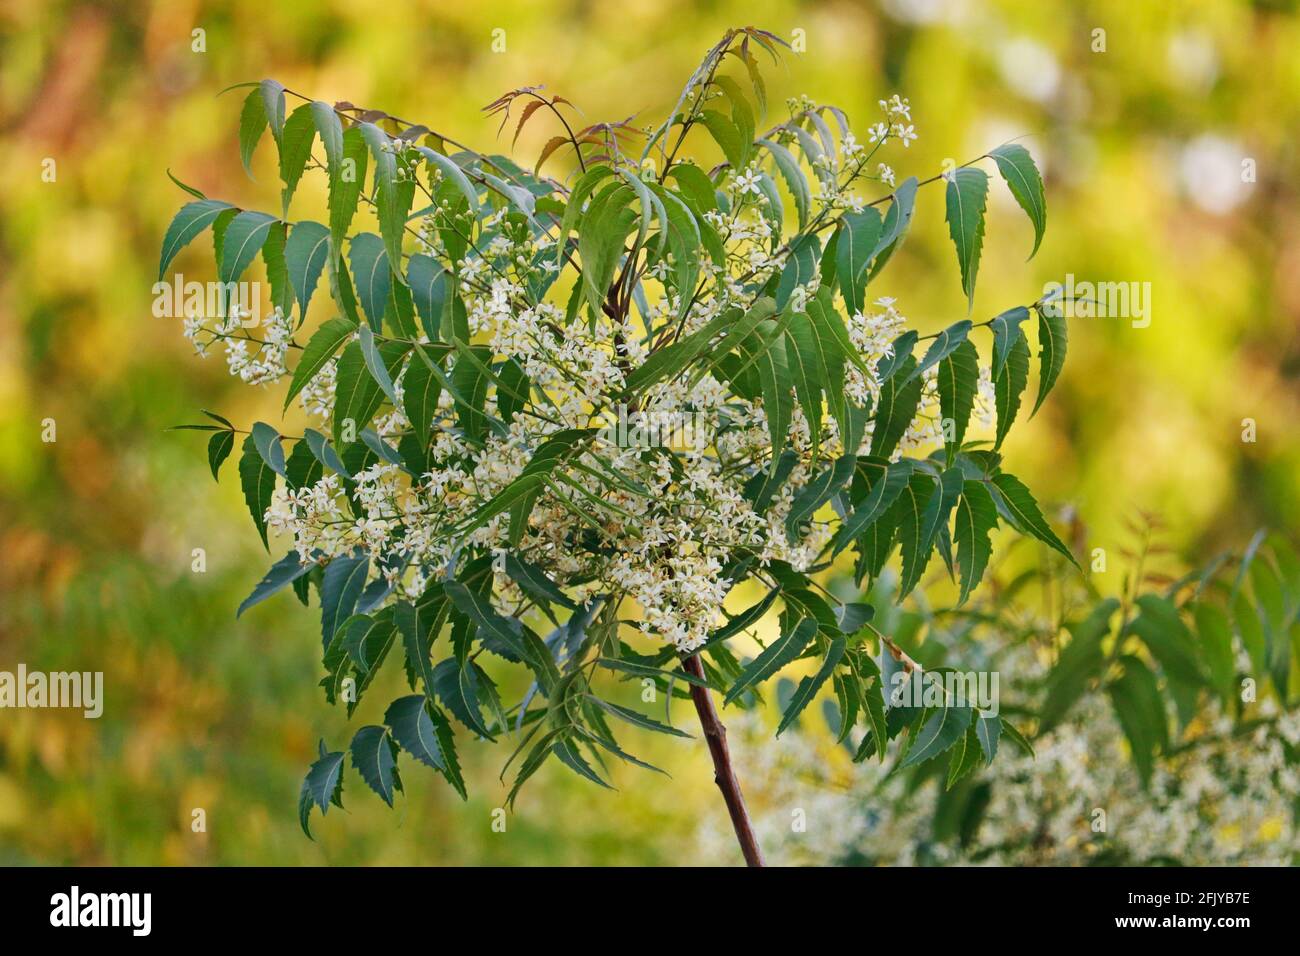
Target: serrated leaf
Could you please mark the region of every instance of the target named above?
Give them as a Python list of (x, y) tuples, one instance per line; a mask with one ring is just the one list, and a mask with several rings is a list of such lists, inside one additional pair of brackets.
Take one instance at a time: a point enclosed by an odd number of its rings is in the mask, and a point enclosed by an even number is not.
[(1018, 306), (997, 315), (989, 323), (994, 336), (992, 371), (994, 378), (1000, 375), (1012, 347), (1024, 335), (1020, 324), (1029, 318), (1029, 309), (1023, 306)]
[(323, 224), (307, 221), (295, 223), (289, 234), (285, 249), (285, 257), (289, 280), (299, 305), (300, 319), (305, 320), (309, 303), (328, 258), (329, 246), (329, 230)]
[(729, 703), (750, 687), (765, 680), (802, 654), (818, 630), (817, 620), (806, 617), (784, 626), (782, 633), (745, 667), (726, 694), (724, 703)]
[(1028, 378), (1029, 348), (1022, 331), (1017, 331), (1017, 336), (1010, 348), (1000, 372), (994, 379), (996, 416), (997, 423), (994, 449), (1000, 448), (1013, 423), (1019, 410), (1022, 394), (1027, 384)]
[(802, 678), (793, 695), (784, 713), (776, 733), (778, 737), (798, 716), (815, 696), (823, 684), (828, 680), (843, 657), (846, 649), (845, 637), (835, 637), (830, 641), (827, 654), (816, 674)]
[(385, 712), (384, 721), (400, 747), (422, 763), (439, 771), (445, 771), (447, 764), (437, 738), (437, 733), (426, 704), (426, 697), (422, 693), (395, 699)]
[(988, 177), (982, 170), (964, 166), (953, 171), (946, 187), (947, 220), (950, 235), (956, 248), (960, 269), (963, 290), (968, 299), (968, 307), (973, 306), (973, 299), (984, 233), (984, 218)]
[(1120, 661), (1123, 669), (1120, 677), (1107, 685), (1107, 691), (1119, 722), (1130, 745), (1132, 758), (1144, 786), (1148, 783), (1154, 768), (1155, 755), (1168, 743), (1167, 717), (1154, 675), (1141, 661), (1134, 657), (1126, 655)]
[(328, 647), (337, 628), (353, 614), (365, 584), (369, 570), (369, 559), (363, 552), (353, 555), (342, 555), (334, 558), (325, 568), (321, 580), (320, 592), (323, 647)]
[(294, 372), (286, 398), (284, 407), (287, 408), (290, 403), (333, 356), (338, 349), (356, 331), (356, 327), (348, 320), (342, 317), (334, 317), (322, 324), (313, 335), (304, 349)]
[(371, 233), (360, 233), (352, 238), (349, 258), (359, 302), (364, 310), (372, 330), (383, 331), (382, 322), (390, 292), (391, 273), (383, 239)]
[(203, 199), (195, 202), (188, 203), (181, 208), (171, 222), (165, 235), (161, 250), (158, 277), (160, 282), (166, 270), (180, 250), (211, 225), (225, 211), (235, 212), (235, 208), (229, 204), (218, 200)]
[(333, 254), (339, 256), (350, 224), (355, 214), (364, 183), (368, 161), (368, 150), (359, 128), (353, 125), (342, 133), (342, 156), (338, 163), (329, 168), (330, 179), (328, 199), (329, 221)]
[(395, 789), (400, 790), (401, 786), (396, 774), (396, 764), (395, 745), (384, 726), (371, 725), (360, 728), (354, 736), (350, 748), (354, 766), (367, 784), (391, 807)]
[(266, 529), (265, 514), (270, 505), (275, 485), (276, 474), (266, 462), (258, 450), (251, 433), (243, 442), (239, 470), (244, 498), (264, 545), (269, 548)]
[(236, 613), (237, 619), (246, 610), (271, 596), (310, 572), (316, 565), (310, 562), (304, 564), (296, 550), (292, 550), (270, 568), (248, 597), (239, 606)]
[(234, 432), (229, 430), (222, 430), (213, 434), (209, 440), (207, 449), (209, 464), (214, 480), (219, 480), (219, 469), (230, 454), (234, 445)]
[(320, 758), (313, 763), (304, 782), (304, 787), (313, 802), (323, 813), (327, 813), (331, 802), (341, 806), (341, 775), (344, 757), (344, 752), (325, 752), (322, 741)]
[(866, 269), (881, 237), (883, 226), (880, 214), (872, 208), (866, 208), (861, 213), (847, 212), (841, 216), (841, 225), (836, 242), (836, 275), (844, 300), (846, 309), (850, 314), (863, 312), (865, 308)]
[(241, 161), (247, 173), (251, 179), (251, 159), (262, 134), (267, 126), (267, 119), (265, 103), (260, 90), (255, 88), (246, 97), (241, 112), (239, 134)]
[(287, 218), (289, 206), (310, 155), (315, 136), (316, 123), (311, 104), (304, 104), (292, 112), (285, 123), (280, 143), (279, 167), (281, 180), (285, 183), (282, 201), (282, 215)]
[[(966, 340), (961, 342), (948, 354), (939, 360), (936, 384), (940, 399), (940, 406), (947, 460), (952, 462), (965, 437), (979, 385), (978, 351), (972, 342)], [(952, 423), (951, 429), (952, 439), (948, 439), (948, 422)]]
[(1039, 318), (1040, 368), (1039, 390), (1033, 411), (1035, 414), (1058, 378), (1065, 361), (1068, 337), (1066, 317), (1061, 309), (1041, 308), (1038, 310)]
[(222, 243), (220, 270), (220, 280), (223, 284), (236, 282), (261, 250), (272, 225), (279, 221), (274, 217), (260, 212), (244, 211), (235, 216), (225, 231)]
[(999, 493), (994, 499), (1005, 518), (1021, 533), (1030, 535), (1045, 543), (1064, 556), (1077, 568), (1078, 564), (1071, 552), (1050, 528), (1028, 488), (1018, 478), (1004, 472), (990, 479)]
[(999, 171), (1017, 202), (1025, 212), (1033, 225), (1035, 236), (1030, 259), (1036, 254), (1045, 231), (1046, 211), (1043, 180), (1028, 150), (1019, 144), (1009, 143), (990, 151), (988, 155), (994, 158)]
[(990, 532), (997, 526), (997, 514), (995, 502), (985, 485), (981, 481), (966, 480), (963, 485), (962, 497), (957, 507), (954, 534), (957, 551), (956, 559), (960, 574), (960, 593), (959, 604), (964, 604), (975, 587), (982, 578), (991, 554)]
[(264, 462), (278, 475), (286, 478), (285, 459), (279, 433), (271, 426), (262, 422), (255, 422), (251, 430), (251, 434), (255, 445)]
[(599, 698), (594, 695), (588, 695), (588, 699), (611, 714), (628, 723), (639, 728), (677, 737), (692, 738), (692, 735), (647, 716), (635, 710), (621, 706)]
[(970, 725), (973, 710), (966, 706), (944, 706), (930, 711), (921, 724), (912, 743), (900, 765), (905, 768), (925, 761), (943, 753), (964, 737)]

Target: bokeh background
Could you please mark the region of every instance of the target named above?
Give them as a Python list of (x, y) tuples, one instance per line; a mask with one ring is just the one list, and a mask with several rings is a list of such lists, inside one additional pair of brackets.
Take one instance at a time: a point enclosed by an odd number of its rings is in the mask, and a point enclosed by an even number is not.
[[(1181, 559), (1197, 564), (1266, 526), (1293, 534), (1298, 526), (1300, 226), (1295, 129), (1300, 128), (1300, 24), (1293, 0), (1218, 0), (1173, 5), (1115, 0), (879, 0), (817, 4), (790, 0), (414, 3), (5, 0), (0, 21), (0, 669), (104, 670), (107, 704), (99, 721), (60, 711), (0, 711), (0, 863), (171, 864), (688, 863), (700, 819), (723, 814), (700, 741), (635, 741), (671, 778), (616, 769), (613, 795), (550, 765), (527, 788), (503, 835), (489, 826), (507, 788), (496, 779), (507, 750), (462, 743), (472, 794), (464, 804), (434, 775), (409, 769), (397, 811), (388, 811), (347, 768), (346, 811), (313, 818), (315, 844), (299, 832), (295, 797), (319, 738), (345, 743), (345, 718), (321, 699), (316, 619), (283, 595), (236, 621), (232, 611), (269, 563), (250, 526), (230, 463), (219, 487), (208, 473), (201, 434), (164, 430), (211, 407), (241, 424), (278, 413), (275, 397), (229, 379), (219, 358), (196, 359), (174, 323), (149, 313), (160, 237), (184, 196), (165, 170), (217, 198), (272, 209), (279, 196), (272, 149), (264, 143), (249, 181), (237, 161), (238, 94), (216, 95), (227, 85), (270, 76), (322, 100), (345, 99), (427, 124), (485, 152), (510, 148), (479, 108), (509, 88), (537, 83), (576, 102), (589, 119), (659, 119), (702, 54), (729, 25), (755, 24), (788, 38), (803, 30), (807, 48), (767, 74), (773, 109), (798, 92), (843, 106), (862, 129), (875, 119), (876, 101), (895, 92), (910, 98), (920, 141), (881, 158), (922, 178), (1020, 135), (1046, 173), (1049, 215), (1045, 243), (1028, 265), (1031, 230), (997, 181), (974, 313), (980, 318), (1038, 296), (1045, 281), (1078, 278), (1152, 283), (1153, 323), (1143, 330), (1117, 319), (1073, 323), (1066, 370), (1050, 401), (1006, 448), (1016, 472), (1057, 508), (1072, 508), (1090, 547), (1115, 542), (1136, 507), (1158, 512)], [(910, 239), (876, 287), (927, 332), (966, 315), (938, 192), (923, 192)], [(551, 132), (536, 120), (518, 141), (527, 163)], [(211, 242), (198, 241), (178, 263), (206, 276)], [(1242, 419), (1256, 420), (1257, 442), (1242, 443)], [(193, 808), (206, 810), (207, 832), (191, 831)], [(191, 551), (206, 550), (207, 572), (191, 571)], [(57, 441), (41, 441), (46, 418), (56, 420)], [(505, 52), (493, 52), (493, 30), (504, 30)], [(205, 51), (193, 51), (193, 30), (204, 30)]]

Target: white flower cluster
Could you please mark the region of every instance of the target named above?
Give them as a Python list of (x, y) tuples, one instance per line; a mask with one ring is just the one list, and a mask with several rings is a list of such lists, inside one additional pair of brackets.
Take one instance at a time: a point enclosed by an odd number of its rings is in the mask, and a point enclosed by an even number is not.
[[(694, 255), (706, 290), (683, 308), (682, 295), (667, 287), (679, 264), (669, 254), (651, 264), (637, 318), (577, 315), (536, 295), (560, 267), (553, 236), (535, 235), (505, 206), (478, 224), (443, 195), (419, 223), (419, 250), (447, 263), (464, 307), (469, 342), (488, 346), (496, 363), (510, 359), (526, 377), (531, 401), (521, 405), (493, 375), (478, 424), (446, 387), (440, 392), (429, 452), (416, 475), (381, 454), (346, 481), (331, 473), (304, 488), (280, 488), (265, 516), (272, 530), (290, 536), (304, 561), (364, 551), (371, 559), (372, 575), (386, 575), (395, 596), (413, 595), (468, 547), (481, 553), (511, 551), (538, 566), (576, 599), (612, 594), (637, 604), (642, 628), (688, 651), (699, 646), (720, 622), (730, 562), (739, 550), (754, 555), (760, 568), (777, 560), (805, 570), (821, 557), (835, 529), (825, 521), (807, 521), (793, 537), (785, 526), (794, 497), (844, 449), (835, 417), (824, 414), (817, 444), (803, 410), (795, 406), (787, 438), (798, 459), (763, 514), (755, 513), (743, 489), (773, 458), (764, 402), (738, 396), (719, 373), (690, 374), (658, 384), (624, 412), (632, 423), (686, 416), (709, 427), (693, 430), (682, 446), (648, 448), (586, 439), (537, 491), (526, 527), (512, 529), (508, 511), (465, 533), (466, 519), (519, 476), (544, 442), (564, 429), (599, 429), (625, 398), (627, 376), (657, 347), (698, 330), (729, 309), (748, 310), (766, 282), (783, 270), (789, 256), (758, 165), (733, 171), (723, 186), (729, 201), (704, 215), (727, 251), (717, 262), (702, 248)], [(201, 350), (217, 338), (225, 342), (231, 371), (256, 384), (285, 375), (284, 359), (293, 328), (278, 309), (266, 322), (262, 341), (240, 334), (238, 315), (215, 331), (187, 323), (187, 334)], [(860, 406), (874, 406), (880, 390), (873, 371), (907, 323), (891, 299), (877, 299), (874, 310), (850, 316), (847, 331), (869, 371), (845, 365), (845, 394)], [(846, 188), (867, 166), (875, 150), (842, 128), (839, 147), (825, 150), (819, 177), (828, 207), (863, 208)], [(300, 391), (300, 405), (326, 432), (333, 421), (338, 359), (330, 359)], [(932, 372), (923, 404), (898, 453), (942, 442)], [(412, 428), (403, 411), (404, 372), (394, 376), (398, 405), (370, 423), (380, 440), (397, 450)], [(908, 103), (897, 96), (881, 104), (891, 122), (867, 136), (871, 143), (912, 137)], [(500, 571), (495, 596), (501, 608), (524, 609), (527, 599)], [(790, 294), (791, 308), (802, 312), (818, 291), (819, 273)], [(467, 357), (453, 350), (443, 363), (449, 380), (470, 379)], [(809, 115), (820, 109), (806, 98), (791, 101), (792, 114)], [(419, 162), (406, 143), (391, 146), (402, 162)], [(981, 412), (990, 405), (987, 371), (982, 370)], [(893, 171), (881, 163), (879, 177), (893, 183)], [(867, 453), (870, 430), (852, 452)]]
[[(1146, 790), (1128, 756), (1124, 735), (1104, 694), (1090, 694), (1052, 732), (1033, 741), (1037, 757), (1029, 758), (1004, 739), (993, 765), (984, 773), (991, 783), (989, 804), (973, 841), (964, 848), (955, 840), (935, 840), (932, 829), (943, 790), (942, 776), (912, 792), (906, 774), (890, 775), (891, 763), (851, 764), (847, 752), (818, 728), (783, 736), (774, 743), (764, 716), (756, 710), (731, 723), (739, 778), (745, 781), (758, 835), (770, 861), (789, 865), (828, 864), (854, 859), (880, 864), (1085, 865), (1107, 858), (1138, 864), (1175, 860), (1185, 865), (1291, 865), (1300, 851), (1300, 830), (1294, 821), (1293, 800), (1300, 787), (1300, 771), (1287, 761), (1284, 747), (1300, 744), (1300, 712), (1278, 713), (1271, 699), (1260, 704), (1260, 717), (1276, 719), (1244, 736), (1234, 735), (1231, 720), (1213, 711), (1203, 719), (1205, 739), (1182, 754), (1159, 762)], [(700, 841), (714, 860), (730, 860), (736, 851), (730, 825), (716, 815), (701, 826)], [(1035, 654), (1018, 649), (1004, 660), (1003, 671), (1031, 680), (1045, 671)], [(802, 833), (791, 831), (790, 814), (794, 807), (802, 808), (808, 825)]]
[(278, 305), (261, 323), (262, 339), (255, 338), (248, 327), (252, 312), (241, 305), (231, 305), (224, 317), (210, 323), (206, 316), (194, 313), (183, 319), (183, 333), (201, 357), (206, 357), (211, 346), (218, 341), (225, 345), (227, 365), (230, 372), (248, 384), (272, 384), (287, 373), (285, 358), (294, 333), (290, 318)]

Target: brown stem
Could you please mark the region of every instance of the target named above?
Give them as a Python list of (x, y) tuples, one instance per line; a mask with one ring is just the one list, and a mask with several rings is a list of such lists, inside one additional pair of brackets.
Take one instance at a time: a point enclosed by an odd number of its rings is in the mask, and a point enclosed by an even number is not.
[[(762, 854), (748, 814), (738, 781), (733, 770), (726, 738), (726, 729), (719, 718), (707, 688), (691, 683), (690, 691), (715, 768), (715, 782), (721, 791), (746, 863), (750, 867), (764, 867)], [(692, 655), (684, 660), (685, 671), (703, 680), (705, 675), (698, 655)]]

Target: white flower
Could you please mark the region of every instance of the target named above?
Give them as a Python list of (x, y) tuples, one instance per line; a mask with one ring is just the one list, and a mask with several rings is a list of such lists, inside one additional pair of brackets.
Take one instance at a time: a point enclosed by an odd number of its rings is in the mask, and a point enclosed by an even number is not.
[(913, 125), (904, 125), (900, 123), (894, 125), (892, 128), (893, 133), (901, 140), (905, 148), (909, 148), (911, 142), (918, 138)]

